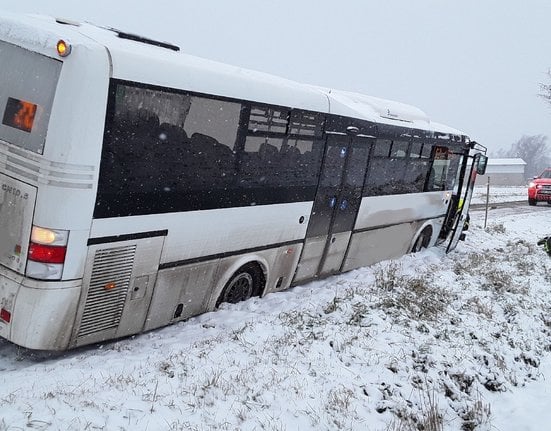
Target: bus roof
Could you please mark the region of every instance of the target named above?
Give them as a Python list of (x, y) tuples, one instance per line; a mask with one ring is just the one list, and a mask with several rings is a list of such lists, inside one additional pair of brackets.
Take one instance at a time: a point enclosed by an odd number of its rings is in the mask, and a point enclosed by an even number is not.
[(413, 106), (356, 93), (307, 85), (265, 73), (254, 71), (209, 60), (176, 51), (177, 47), (165, 42), (158, 42), (145, 38), (135, 40), (120, 36), (129, 34), (87, 23), (79, 23), (45, 16), (8, 14), (3, 12), (0, 16), (0, 38), (27, 48), (36, 50), (45, 55), (55, 57), (55, 46), (59, 39), (68, 40), (76, 50), (81, 45), (100, 44), (108, 50), (112, 65), (112, 78), (142, 83), (270, 104), (292, 107), (358, 118), (373, 122), (390, 124), (407, 128), (428, 130), (445, 134), (466, 135), (460, 131), (431, 121), (424, 112)]

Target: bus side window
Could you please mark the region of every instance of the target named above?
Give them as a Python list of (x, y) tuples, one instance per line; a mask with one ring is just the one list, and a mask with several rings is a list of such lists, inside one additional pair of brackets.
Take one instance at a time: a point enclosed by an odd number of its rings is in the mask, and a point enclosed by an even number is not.
[(165, 144), (173, 146), (181, 146), (189, 143), (189, 139), (185, 131), (181, 128), (177, 126), (168, 123), (164, 123), (159, 126), (157, 134), (158, 139), (160, 144)]
[[(215, 177), (219, 180), (225, 177), (229, 178), (230, 171), (234, 168), (233, 161), (233, 154), (231, 150), (228, 146), (222, 144), (212, 137), (201, 133), (195, 132), (191, 137), (190, 146), (193, 158), (197, 160), (199, 169), (204, 173), (211, 172), (210, 177)], [(214, 171), (219, 170), (219, 172)]]

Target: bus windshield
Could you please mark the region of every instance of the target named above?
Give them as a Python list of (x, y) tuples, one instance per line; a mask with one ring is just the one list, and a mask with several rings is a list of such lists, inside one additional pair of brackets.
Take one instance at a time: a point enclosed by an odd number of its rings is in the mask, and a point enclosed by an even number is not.
[(0, 139), (39, 154), (43, 153), (48, 121), (55, 91), (61, 68), (61, 62), (45, 56), (35, 53), (5, 42), (0, 41), (0, 62), (3, 66), (0, 75)]

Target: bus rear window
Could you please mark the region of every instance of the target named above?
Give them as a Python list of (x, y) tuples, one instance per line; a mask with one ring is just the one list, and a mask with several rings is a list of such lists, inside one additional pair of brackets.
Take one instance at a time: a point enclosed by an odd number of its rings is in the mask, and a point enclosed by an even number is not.
[(50, 113), (62, 64), (59, 60), (53, 59), (8, 43), (0, 40), (0, 62), (2, 69), (0, 76), (0, 140), (7, 142), (39, 154), (43, 153)]

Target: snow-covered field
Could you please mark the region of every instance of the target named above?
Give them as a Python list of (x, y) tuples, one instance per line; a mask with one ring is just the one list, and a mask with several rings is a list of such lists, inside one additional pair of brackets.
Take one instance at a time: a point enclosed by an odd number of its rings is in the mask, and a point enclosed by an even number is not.
[(448, 256), (440, 247), (425, 251), (243, 303), (223, 306), (222, 310), (143, 335), (59, 354), (29, 352), (0, 340), (0, 430), (382, 430), (545, 430), (551, 422), (551, 390), (547, 380), (551, 378), (551, 260), (535, 242), (550, 232), (550, 206), (526, 207), (490, 211), (488, 229), (482, 229), (483, 212), (473, 212), (467, 240)]
[[(527, 201), (527, 186), (491, 186), (489, 192), (488, 204), (496, 203), (518, 201)], [(473, 193), (472, 202), (474, 204), (485, 204), (487, 200), (488, 191), (486, 186), (476, 186)]]

